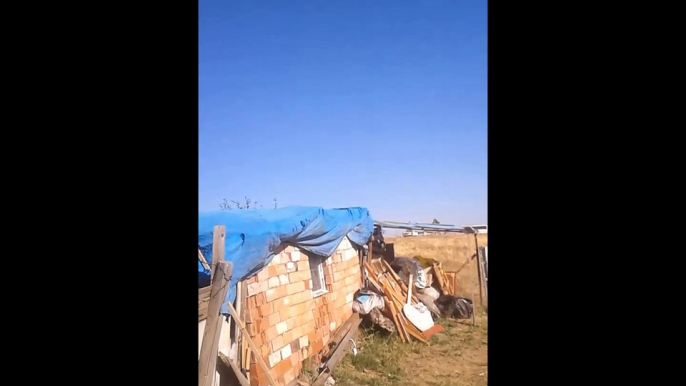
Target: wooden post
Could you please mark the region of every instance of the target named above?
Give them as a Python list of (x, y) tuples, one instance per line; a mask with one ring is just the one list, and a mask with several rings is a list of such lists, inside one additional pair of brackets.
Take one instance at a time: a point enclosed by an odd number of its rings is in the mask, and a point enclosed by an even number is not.
[(199, 260), (202, 264), (204, 268), (211, 271), (211, 267), (210, 266), (206, 260), (199, 248), (198, 250), (198, 256)]
[(477, 269), (479, 288), (480, 301), (480, 305), (483, 309), (483, 299), (482, 280), (482, 276), (479, 250), (478, 241), (478, 233), (474, 233), (476, 247)]
[(203, 336), (199, 361), (199, 371), (198, 386), (213, 386), (216, 369), (218, 346), (221, 329), (220, 330), (221, 322), (220, 309), (229, 288), (229, 283), (232, 271), (232, 264), (224, 261), (225, 226), (214, 226), (212, 269), (212, 284), (208, 309), (208, 313)]
[(222, 261), (216, 267), (216, 273), (213, 282), (207, 318), (203, 336), (199, 362), (199, 373), (198, 386), (213, 386), (213, 384), (216, 368), (219, 338), (221, 331), (221, 325), (222, 319), (220, 313), (221, 305), (226, 296), (229, 280), (231, 276), (232, 264)]
[(258, 363), (262, 368), (271, 386), (277, 386), (276, 382), (271, 375), (269, 368), (264, 361), (260, 353), (260, 351), (251, 338), (247, 330), (240, 319), (236, 318), (236, 311), (232, 304), (228, 303), (227, 305), (231, 315), (234, 319), (241, 330), (244, 339), (246, 339), (254, 353)]
[(214, 275), (215, 267), (220, 261), (224, 261), (225, 243), (225, 226), (215, 226), (213, 232), (213, 237), (212, 260), (212, 270), (211, 274)]

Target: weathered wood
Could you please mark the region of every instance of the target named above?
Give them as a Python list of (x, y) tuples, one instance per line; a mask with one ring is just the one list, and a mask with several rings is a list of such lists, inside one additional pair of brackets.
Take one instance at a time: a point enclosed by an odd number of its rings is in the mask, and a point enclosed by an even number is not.
[(408, 292), (407, 293), (407, 305), (411, 305), (411, 299), (413, 284), (413, 276), (411, 273), (409, 276), (408, 282), (410, 283)]
[(255, 344), (249, 335), (249, 334), (242, 321), (236, 317), (236, 311), (231, 303), (227, 304), (229, 310), (232, 317), (238, 325), (243, 335), (243, 338), (247, 340), (250, 346), (254, 353), (256, 359), (258, 363), (261, 367), (265, 374), (271, 386), (277, 386), (276, 382), (271, 375), (269, 368), (264, 361), (260, 354), (260, 350)]
[(219, 262), (224, 260), (225, 244), (225, 226), (215, 226), (213, 230), (212, 264), (212, 268), (211, 273), (213, 279), (215, 271), (215, 267)]
[(401, 336), (401, 340), (404, 342), (410, 342), (411, 339), (409, 333), (407, 332), (406, 325), (402, 318), (403, 318), (402, 312), (398, 307), (396, 303), (391, 299), (389, 299), (389, 305), (393, 313), (394, 318), (398, 321), (398, 331)]
[[(233, 340), (230, 344), (231, 353), (231, 357), (235, 358), (236, 363), (241, 363), (240, 360), (241, 355), (239, 353), (240, 331), (236, 323), (233, 323)], [(236, 304), (235, 308), (236, 308), (238, 314), (238, 318), (242, 318), (243, 315), (242, 310), (243, 310), (242, 303), (243, 299), (242, 294), (242, 287), (240, 282), (236, 284), (236, 296), (235, 300)]]
[(321, 372), (313, 382), (311, 386), (323, 386), (331, 371), (339, 360), (344, 357), (348, 350), (350, 344), (350, 340), (354, 332), (358, 329), (361, 319), (358, 317), (357, 321), (352, 325), (348, 332), (343, 338), (340, 344), (338, 344), (335, 351), (328, 360), (325, 365), (325, 370)]
[(440, 291), (447, 294), (447, 291), (446, 291), (444, 279), (441, 273), (441, 270), (438, 264), (433, 264), (434, 272), (434, 276), (438, 285)]
[(387, 294), (386, 296), (385, 294), (384, 299), (386, 303), (386, 307), (391, 315), (397, 330), (402, 342), (407, 342), (405, 335), (399, 320), (395, 312), (395, 308), (392, 301)]
[(203, 320), (207, 319), (207, 317), (209, 309), (209, 297), (208, 300), (203, 302), (199, 304), (198, 315), (198, 320), (199, 322)]
[(242, 373), (235, 363), (232, 361), (225, 355), (221, 352), (219, 352), (219, 356), (222, 362), (227, 365), (227, 367), (231, 368), (236, 376), (241, 385), (242, 386), (251, 386), (250, 383)]
[(423, 336), (429, 341), (430, 337), (437, 333), (444, 331), (445, 329), (443, 326), (438, 324), (434, 324), (434, 326), (423, 332), (422, 333)]
[[(240, 350), (241, 354), (240, 356), (241, 370), (247, 372), (247, 369), (249, 369), (248, 353), (250, 352), (246, 339), (244, 339), (240, 333), (240, 329), (236, 324), (236, 337), (240, 337), (238, 339), (240, 343)], [(241, 310), (242, 320), (245, 325), (246, 317), (248, 312), (247, 305), (247, 282), (242, 280), (239, 284), (241, 288), (242, 300), (241, 305), (242, 309)]]
[(198, 251), (198, 257), (201, 263), (205, 269), (210, 270), (211, 268), (209, 264), (200, 250), (199, 248)]
[[(356, 323), (359, 318), (359, 313), (354, 313), (336, 332), (329, 340), (329, 342), (334, 342), (339, 345), (343, 336), (347, 333), (349, 328), (355, 323)], [(323, 357), (329, 355), (331, 350), (326, 349), (322, 354)]]
[(211, 289), (211, 285), (203, 288), (199, 288), (198, 291), (198, 295), (200, 299), (203, 299), (210, 296)]
[(210, 298), (211, 294), (211, 286), (206, 287), (198, 289), (198, 322), (207, 318), (209, 303)]
[(199, 371), (198, 386), (213, 386), (216, 369), (216, 360), (218, 349), (218, 344), (221, 330), (220, 326), (222, 321), (220, 313), (221, 305), (226, 296), (228, 289), (228, 284), (231, 276), (232, 264), (221, 261), (215, 267), (216, 272), (214, 276), (208, 313), (204, 331), (199, 361)]
[(474, 235), (476, 247), (477, 269), (478, 281), (479, 285), (480, 305), (483, 309), (483, 299), (482, 280), (482, 276), (480, 258), (477, 233), (474, 234)]

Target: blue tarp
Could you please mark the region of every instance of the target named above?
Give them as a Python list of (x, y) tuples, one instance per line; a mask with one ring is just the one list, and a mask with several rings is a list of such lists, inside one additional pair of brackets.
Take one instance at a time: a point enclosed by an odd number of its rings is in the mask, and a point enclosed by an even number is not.
[[(233, 302), (235, 295), (235, 284), (256, 274), (271, 261), (275, 251), (285, 243), (322, 256), (331, 256), (346, 235), (352, 243), (365, 246), (372, 234), (374, 223), (368, 209), (359, 207), (335, 209), (325, 209), (318, 207), (306, 207), (294, 206), (277, 209), (257, 209), (221, 211), (201, 214), (199, 220), (198, 247), (211, 265), (214, 226), (221, 225), (226, 227), (225, 246), (225, 261), (233, 263), (232, 276), (228, 293), (220, 311), (224, 314), (228, 313), (226, 302)], [(199, 282), (206, 278), (210, 273), (198, 262)]]

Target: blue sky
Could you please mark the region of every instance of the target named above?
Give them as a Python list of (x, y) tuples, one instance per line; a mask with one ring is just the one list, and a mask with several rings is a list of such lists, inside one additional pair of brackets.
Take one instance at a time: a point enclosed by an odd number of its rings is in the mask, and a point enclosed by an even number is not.
[(247, 196), (269, 208), (276, 196), (280, 206), (297, 205), (332, 207), (365, 206), (377, 220), (430, 222), (433, 218), (449, 224), (487, 223), (487, 2), (482, 0), (411, 1), (395, 0), (331, 0), (251, 1), (199, 0), (199, 211), (216, 210), (223, 198), (238, 199)]

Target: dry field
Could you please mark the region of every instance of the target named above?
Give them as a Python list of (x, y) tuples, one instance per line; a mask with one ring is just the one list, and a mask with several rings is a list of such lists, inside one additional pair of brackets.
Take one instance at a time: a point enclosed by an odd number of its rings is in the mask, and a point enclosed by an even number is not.
[[(433, 335), (429, 345), (417, 342), (403, 344), (396, 335), (388, 337), (373, 331), (361, 331), (356, 340), (359, 352), (356, 356), (348, 355), (334, 368), (333, 375), (337, 386), (389, 386), (393, 385), (410, 386), (486, 386), (488, 377), (487, 364), (487, 347), (488, 343), (487, 330), (487, 315), (478, 305), (478, 282), (474, 260), (458, 273), (458, 291), (460, 295), (472, 298), (477, 306), (475, 312), (475, 326), (471, 320), (450, 320), (442, 319), (436, 322), (445, 327), (446, 331)], [(431, 236), (387, 238), (387, 243), (393, 243), (397, 256), (411, 257), (419, 255), (441, 261), (445, 270), (455, 272), (475, 251), (474, 236), (458, 235)], [(487, 245), (487, 235), (479, 235), (479, 245)]]
[[(455, 235), (427, 236), (386, 238), (386, 243), (394, 243), (395, 256), (413, 257), (418, 255), (427, 258), (435, 259), (442, 262), (445, 271), (457, 271), (470, 257), (476, 253), (475, 240), (473, 235), (465, 235), (459, 234)], [(473, 260), (458, 273), (457, 291), (459, 296), (472, 297), (475, 301), (479, 295), (477, 270)], [(478, 246), (488, 246), (487, 234), (478, 235)]]

